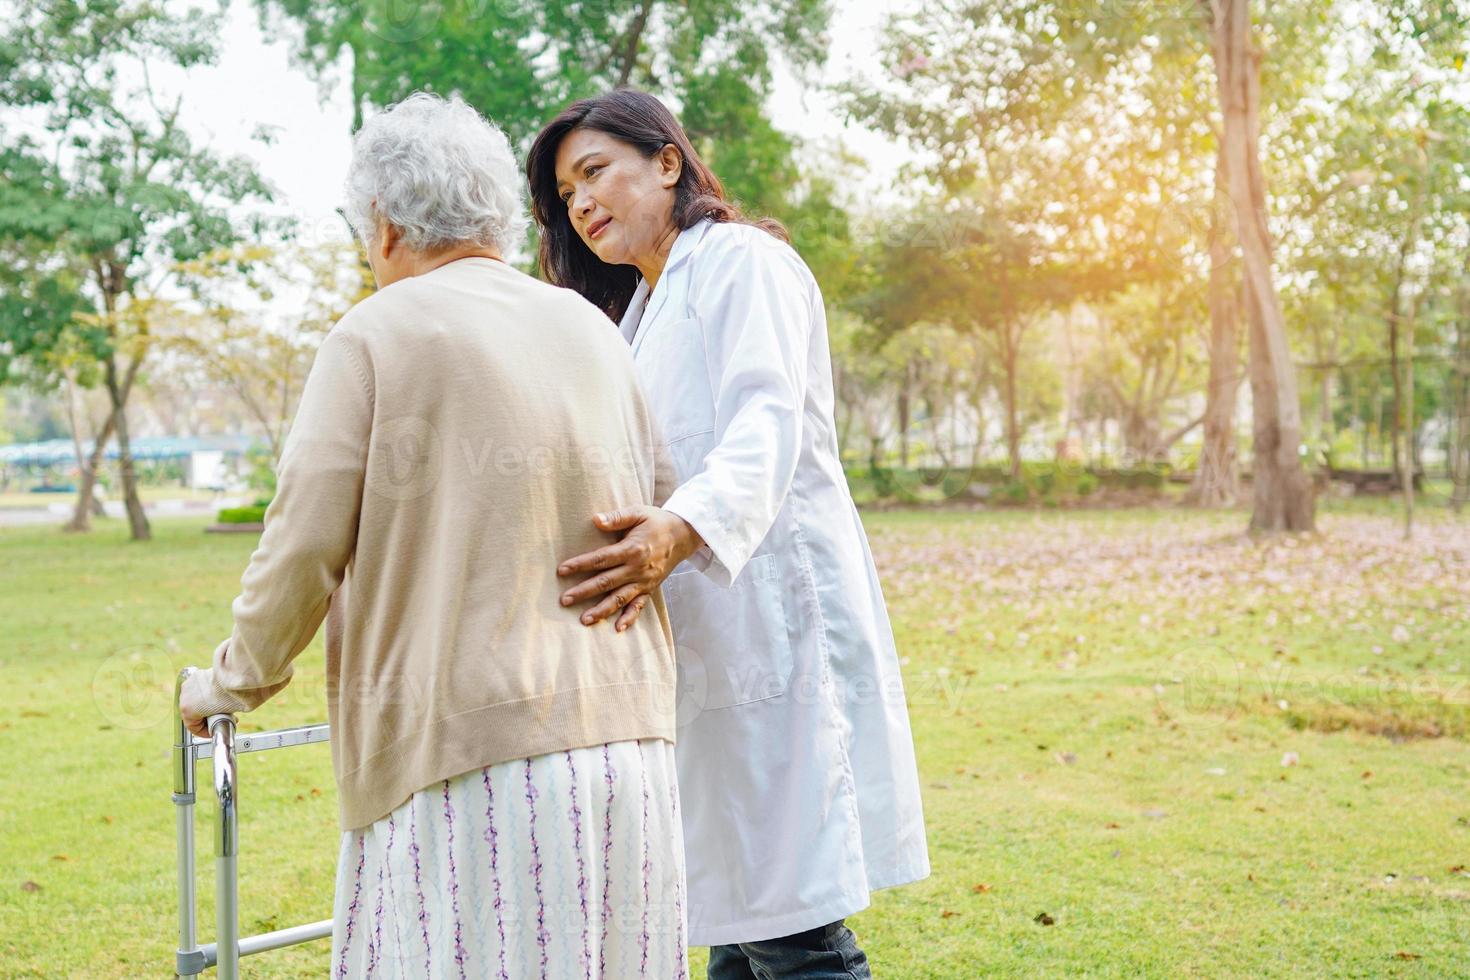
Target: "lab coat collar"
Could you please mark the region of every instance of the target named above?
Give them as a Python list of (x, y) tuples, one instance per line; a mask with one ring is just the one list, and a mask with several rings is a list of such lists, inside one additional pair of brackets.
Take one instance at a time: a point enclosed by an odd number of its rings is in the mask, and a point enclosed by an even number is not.
[[(714, 222), (709, 218), (704, 218), (679, 233), (671, 247), (669, 256), (650, 297), (647, 281), (641, 278), (620, 324), (620, 329), (625, 339), (631, 344), (639, 332), (639, 324), (643, 321), (650, 323), (656, 318), (669, 295), (671, 289), (666, 284), (671, 274), (687, 260)], [(649, 303), (647, 314), (639, 315), (645, 296)]]
[(619, 325), (620, 332), (626, 341), (631, 344), (640, 322), (640, 316), (644, 301), (649, 292), (648, 282), (640, 277), (634, 293), (624, 313)]

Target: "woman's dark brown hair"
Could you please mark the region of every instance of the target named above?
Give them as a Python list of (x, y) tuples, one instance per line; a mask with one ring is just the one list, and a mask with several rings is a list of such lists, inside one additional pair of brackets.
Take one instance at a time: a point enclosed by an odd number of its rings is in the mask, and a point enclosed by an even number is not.
[(757, 226), (784, 241), (790, 241), (785, 229), (776, 219), (747, 219), (735, 203), (727, 200), (721, 182), (697, 154), (680, 124), (658, 98), (636, 89), (621, 88), (572, 103), (541, 130), (532, 144), (526, 163), (533, 215), (541, 234), (539, 257), (542, 274), (549, 282), (573, 289), (617, 321), (622, 318), (637, 286), (639, 274), (635, 266), (605, 264), (589, 249), (571, 225), (566, 204), (558, 195), (554, 161), (561, 141), (576, 128), (600, 131), (631, 145), (649, 159), (670, 143), (680, 152), (683, 164), (675, 189), (672, 220), (681, 231), (708, 217), (717, 222), (736, 222)]

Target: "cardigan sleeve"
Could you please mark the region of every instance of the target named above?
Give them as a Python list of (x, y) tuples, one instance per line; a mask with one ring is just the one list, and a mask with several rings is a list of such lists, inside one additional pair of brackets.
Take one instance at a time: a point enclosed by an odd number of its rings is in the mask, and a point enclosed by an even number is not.
[(186, 683), (192, 688), (191, 703), (202, 715), (250, 711), (285, 687), (293, 675), (293, 661), (312, 640), (342, 579), (355, 547), (373, 415), (373, 386), (362, 357), (339, 326), (330, 333), (317, 353), (278, 466), (277, 493), (265, 513), (263, 534), (241, 578), (241, 592), (232, 603), (234, 630), (215, 650), (211, 667), (193, 673)]

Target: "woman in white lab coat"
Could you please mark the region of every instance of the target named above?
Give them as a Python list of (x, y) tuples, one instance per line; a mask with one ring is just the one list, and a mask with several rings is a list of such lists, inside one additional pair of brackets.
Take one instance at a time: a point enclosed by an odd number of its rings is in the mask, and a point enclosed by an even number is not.
[(682, 688), (676, 750), (687, 859), (690, 943), (711, 946), (710, 978), (869, 976), (866, 958), (842, 919), (868, 906), (870, 891), (922, 879), (929, 868), (914, 752), (893, 637), (869, 547), (839, 461), (825, 311), (819, 287), (777, 223), (745, 220), (666, 108), (647, 93), (621, 89), (570, 106), (541, 131), (526, 161), (546, 277), (580, 292), (620, 325), (671, 458), (674, 490), (659, 507), (636, 506), (588, 518), (621, 539), (595, 552), (562, 561), (566, 605), (585, 604), (583, 623), (626, 628), (661, 583), (674, 633)]

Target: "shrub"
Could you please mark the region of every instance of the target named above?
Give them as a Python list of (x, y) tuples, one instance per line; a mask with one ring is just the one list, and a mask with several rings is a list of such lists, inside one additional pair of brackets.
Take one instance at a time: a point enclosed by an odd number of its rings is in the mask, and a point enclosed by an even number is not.
[(898, 491), (898, 483), (894, 478), (892, 470), (886, 467), (873, 467), (869, 473), (875, 495), (879, 498), (888, 498), (894, 496)]
[(1162, 489), (1167, 479), (1168, 469), (1164, 467), (1150, 467), (1148, 468), (1125, 468), (1093, 471), (1100, 481), (1101, 486), (1125, 489)]
[(960, 496), (966, 493), (973, 480), (971, 472), (964, 469), (956, 469), (945, 474), (941, 483), (942, 495), (946, 498), (952, 498)]
[(266, 495), (273, 495), (276, 489), (277, 475), (275, 469), (275, 461), (269, 450), (259, 444), (254, 444), (246, 451), (245, 458), (250, 470), (247, 480), (249, 487)]
[(1021, 504), (1029, 502), (1031, 492), (1024, 481), (1011, 481), (1001, 487), (997, 495), (1001, 500), (1008, 503)]
[(247, 524), (263, 522), (264, 514), (266, 508), (257, 506), (251, 507), (225, 508), (219, 511), (217, 519), (219, 523), (228, 524)]

